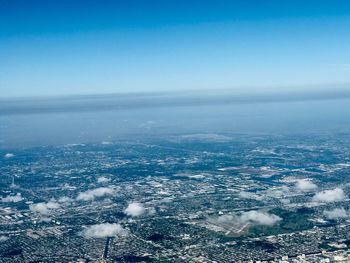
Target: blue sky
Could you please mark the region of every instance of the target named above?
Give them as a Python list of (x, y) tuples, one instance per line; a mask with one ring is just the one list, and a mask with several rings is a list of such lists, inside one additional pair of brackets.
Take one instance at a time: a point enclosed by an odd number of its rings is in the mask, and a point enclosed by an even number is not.
[(254, 1), (250, 0), (238, 1), (151, 1), (34, 1), (0, 0), (0, 97), (46, 96), (80, 94), (215, 89), (261, 89), (271, 87), (279, 89), (290, 86), (299, 86), (305, 88), (321, 85), (350, 84), (350, 1), (288, 1)]

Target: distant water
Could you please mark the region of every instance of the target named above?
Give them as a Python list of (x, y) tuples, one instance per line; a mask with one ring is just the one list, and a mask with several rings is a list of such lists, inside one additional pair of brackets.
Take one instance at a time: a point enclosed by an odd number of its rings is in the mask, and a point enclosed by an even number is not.
[(0, 148), (23, 147), (104, 141), (105, 140), (128, 139), (157, 135), (202, 133), (277, 133), (350, 132), (350, 99), (338, 99), (336, 100), (302, 101), (296, 102), (279, 102), (236, 104), (193, 106), (172, 106), (150, 107), (129, 109), (82, 112), (38, 113), (7, 115), (0, 115)]

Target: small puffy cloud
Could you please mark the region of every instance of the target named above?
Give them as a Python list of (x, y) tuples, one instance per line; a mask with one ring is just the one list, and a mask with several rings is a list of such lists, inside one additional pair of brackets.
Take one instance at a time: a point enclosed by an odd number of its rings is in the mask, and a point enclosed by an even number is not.
[(10, 195), (6, 197), (2, 198), (1, 197), (1, 202), (15, 202), (13, 203), (19, 202), (23, 200), (23, 198), (19, 192), (18, 194), (14, 196), (10, 196)]
[(215, 226), (216, 229), (218, 227), (222, 231), (227, 232), (227, 231), (231, 232), (231, 231), (235, 232), (242, 228), (244, 224), (240, 221), (239, 216), (235, 214), (225, 214), (227, 215), (222, 215), (216, 218), (210, 217), (207, 219), (209, 223)]
[(332, 190), (326, 190), (318, 193), (313, 197), (313, 201), (320, 202), (334, 202), (341, 201), (345, 199), (345, 195), (344, 191), (340, 188), (336, 188)]
[(278, 222), (282, 220), (279, 216), (265, 212), (261, 211), (247, 211), (249, 212), (244, 212), (240, 215), (239, 219), (244, 223), (251, 223), (255, 225), (260, 225), (271, 226)]
[(227, 214), (229, 215), (223, 215), (218, 217), (217, 222), (219, 224), (225, 224), (230, 223), (234, 221), (237, 221), (237, 217), (235, 215), (231, 215)]
[(146, 211), (142, 204), (138, 203), (139, 202), (133, 202), (135, 203), (130, 203), (126, 209), (125, 208), (124, 213), (128, 215), (133, 217), (137, 217), (143, 215), (145, 212)]
[(161, 199), (160, 198), (159, 203), (169, 203), (173, 202), (174, 198), (172, 197), (166, 197)]
[(232, 232), (230, 231), (239, 232), (247, 225), (253, 225), (272, 226), (283, 219), (278, 216), (267, 212), (254, 210), (252, 211), (243, 212), (240, 214), (229, 214), (220, 216), (216, 219), (209, 218), (208, 221), (213, 224), (221, 228), (222, 230)]
[(99, 183), (106, 183), (110, 181), (110, 178), (109, 178), (102, 176), (98, 178), (97, 181)]
[(9, 238), (6, 236), (2, 235), (1, 237), (0, 235), (0, 243), (3, 242), (7, 241)]
[(96, 198), (105, 196), (109, 195), (113, 195), (115, 192), (115, 190), (111, 188), (107, 187), (102, 187), (98, 188), (79, 193), (77, 200), (88, 201), (94, 200)]
[(309, 180), (305, 179), (301, 179), (296, 181), (296, 186), (295, 184), (296, 189), (302, 192), (308, 192), (316, 190), (318, 188), (316, 184), (313, 183)]
[(238, 193), (239, 197), (246, 199), (251, 199), (252, 197), (252, 193), (243, 191), (242, 190), (239, 194)]
[(88, 226), (87, 228), (83, 230), (83, 236), (87, 238), (103, 238), (108, 237), (123, 236), (127, 235), (127, 231), (119, 224), (113, 223), (114, 224), (106, 223), (101, 223), (103, 224), (99, 224)]
[(155, 215), (156, 213), (156, 209), (153, 207), (152, 207), (148, 209), (147, 212), (149, 215)]
[(74, 200), (72, 198), (65, 196), (63, 196), (58, 199), (58, 203), (64, 204), (68, 204), (73, 202)]
[(283, 185), (283, 186), (271, 188), (264, 191), (254, 192), (256, 193), (252, 192), (243, 191), (239, 192), (238, 196), (241, 198), (246, 199), (251, 199), (259, 201), (262, 201), (266, 199), (275, 198), (280, 199), (290, 193), (290, 189), (287, 186)]
[(239, 193), (239, 197), (245, 199), (252, 199), (260, 201), (264, 198), (263, 197), (251, 192), (242, 191)]
[(35, 204), (31, 204), (29, 207), (32, 212), (38, 213), (43, 215), (47, 215), (51, 213), (54, 209), (58, 209), (60, 207), (59, 203), (58, 203), (54, 201), (50, 201), (46, 203), (44, 202)]
[(329, 219), (337, 219), (346, 218), (350, 216), (348, 212), (343, 208), (342, 207), (340, 208), (336, 208), (332, 210), (324, 211), (324, 215)]
[(11, 153), (6, 153), (4, 156), (4, 158), (9, 159), (14, 157), (15, 155)]

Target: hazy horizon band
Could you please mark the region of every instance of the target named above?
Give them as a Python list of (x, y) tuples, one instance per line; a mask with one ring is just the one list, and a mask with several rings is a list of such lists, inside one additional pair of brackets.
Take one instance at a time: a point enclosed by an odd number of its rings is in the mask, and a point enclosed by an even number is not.
[(338, 88), (331, 90), (327, 89), (309, 90), (305, 91), (300, 90), (294, 91), (289, 90), (285, 91), (275, 91), (251, 92), (219, 91), (213, 91), (207, 90), (187, 92), (167, 92), (131, 93), (83, 95), (43, 98), (24, 98), (0, 99), (0, 116), (16, 114), (30, 114), (43, 113), (66, 112), (103, 111), (161, 107), (194, 106), (222, 104), (244, 104), (267, 103), (290, 102), (303, 101), (326, 100), (346, 99), (350, 98), (350, 89)]

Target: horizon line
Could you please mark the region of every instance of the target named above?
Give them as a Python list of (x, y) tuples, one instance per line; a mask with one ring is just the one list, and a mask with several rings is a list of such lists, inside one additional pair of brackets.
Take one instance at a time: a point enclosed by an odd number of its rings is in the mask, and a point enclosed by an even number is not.
[(326, 100), (346, 99), (350, 98), (350, 84), (338, 85), (333, 88), (329, 88), (329, 85), (315, 86), (318, 89), (300, 89), (302, 86), (289, 86), (289, 89), (284, 89), (276, 90), (272, 88), (257, 90), (242, 90), (222, 89), (218, 90), (208, 89), (197, 90), (140, 92), (97, 94), (67, 95), (59, 96), (41, 97), (0, 98), (0, 116), (18, 114), (33, 114), (63, 112), (77, 112), (98, 111), (121, 110), (140, 108), (171, 107), (192, 106), (240, 104), (250, 104), (288, 102)]

